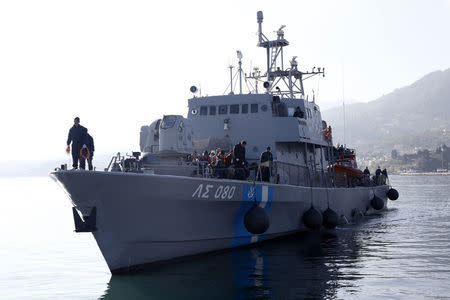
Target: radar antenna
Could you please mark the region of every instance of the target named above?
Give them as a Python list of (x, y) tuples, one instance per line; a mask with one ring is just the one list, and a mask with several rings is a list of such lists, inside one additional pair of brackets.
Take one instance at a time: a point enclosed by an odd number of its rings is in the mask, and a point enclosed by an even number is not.
[[(242, 61), (243, 55), (241, 51), (240, 50), (236, 50), (236, 52), (238, 60), (238, 67), (237, 71), (233, 76), (233, 70), (234, 66), (232, 65), (229, 66), (230, 82), (224, 92), (224, 95), (228, 89), (229, 87), (230, 89), (229, 95), (233, 95), (234, 94), (233, 85), (234, 82), (238, 82), (236, 76), (238, 76), (239, 82), (239, 94), (242, 94), (242, 79), (244, 74), (244, 80), (248, 78), (244, 72), (242, 68)], [(247, 83), (247, 87), (250, 93), (251, 93), (251, 91)]]

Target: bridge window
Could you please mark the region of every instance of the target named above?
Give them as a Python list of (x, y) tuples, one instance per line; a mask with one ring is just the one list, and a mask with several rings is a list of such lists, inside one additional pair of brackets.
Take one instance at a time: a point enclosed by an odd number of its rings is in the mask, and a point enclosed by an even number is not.
[(207, 106), (201, 106), (200, 109), (200, 115), (207, 115)]
[(228, 112), (228, 106), (226, 105), (220, 105), (219, 108), (219, 114), (227, 114)]
[(209, 115), (216, 115), (216, 106), (210, 106), (209, 109)]
[(236, 105), (230, 105), (230, 114), (238, 114), (239, 112), (239, 104), (234, 104)]
[(247, 114), (248, 112), (248, 104), (242, 104), (241, 113), (243, 114)]
[(251, 113), (258, 113), (258, 104), (251, 104)]
[(160, 128), (162, 129), (166, 129), (171, 128), (173, 127), (176, 121), (176, 116), (172, 115), (167, 115), (169, 116), (164, 116), (162, 121), (161, 124)]
[(288, 116), (291, 117), (294, 115), (295, 109), (294, 107), (288, 107)]

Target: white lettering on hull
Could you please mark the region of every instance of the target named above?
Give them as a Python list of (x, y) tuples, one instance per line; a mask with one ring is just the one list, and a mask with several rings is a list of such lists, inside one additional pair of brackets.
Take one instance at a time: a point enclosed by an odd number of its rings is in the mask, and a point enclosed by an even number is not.
[(236, 186), (224, 185), (219, 185), (215, 187), (215, 186), (210, 184), (206, 185), (202, 184), (199, 184), (192, 195), (192, 198), (196, 198), (207, 199), (214, 197), (214, 199), (224, 199), (222, 200), (229, 199), (233, 199), (236, 190)]

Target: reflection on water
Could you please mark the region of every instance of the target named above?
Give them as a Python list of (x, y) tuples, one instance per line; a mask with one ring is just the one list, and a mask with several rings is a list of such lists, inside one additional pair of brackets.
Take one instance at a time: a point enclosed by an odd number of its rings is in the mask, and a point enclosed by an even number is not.
[(413, 298), (428, 299), (446, 298), (450, 293), (450, 209), (450, 177), (397, 177), (393, 176), (390, 182), (400, 190), (400, 200), (389, 203), (389, 211), (366, 219), (362, 222), (346, 226), (330, 232), (310, 232), (263, 244), (258, 247), (234, 250), (159, 267), (147, 272), (131, 275), (111, 276), (91, 234), (74, 234), (69, 200), (50, 179), (32, 178), (0, 179), (3, 214), (0, 220), (0, 234), (2, 238), (0, 245), (0, 299), (217, 299), (409, 299)]
[(353, 282), (362, 277), (358, 268), (360, 240), (355, 226), (352, 230), (341, 230), (337, 233), (305, 233), (274, 242), (269, 242), (254, 248), (239, 249), (225, 253), (196, 258), (187, 262), (163, 266), (151, 271), (138, 274), (112, 276), (105, 294), (101, 299), (122, 299), (127, 295), (133, 299), (284, 299), (296, 298), (329, 299), (335, 298), (339, 288), (344, 288), (349, 291), (358, 289)]

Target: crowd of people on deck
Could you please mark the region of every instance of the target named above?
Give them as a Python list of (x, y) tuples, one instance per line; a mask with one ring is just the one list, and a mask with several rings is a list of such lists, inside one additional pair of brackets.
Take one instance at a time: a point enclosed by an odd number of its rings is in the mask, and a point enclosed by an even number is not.
[(370, 171), (367, 166), (366, 167), (363, 172), (364, 176), (364, 180), (365, 179), (371, 180), (375, 185), (384, 185), (387, 183), (388, 177), (387, 171), (385, 167), (382, 171), (379, 165), (377, 169), (376, 169), (375, 173), (376, 174), (371, 177), (369, 176), (371, 175)]
[(249, 165), (246, 156), (246, 148), (247, 142), (244, 140), (234, 146), (231, 150), (227, 152), (223, 149), (219, 148), (209, 151), (205, 151), (200, 154), (195, 152), (188, 158), (189, 164), (198, 165), (198, 175), (204, 176), (211, 175), (212, 177), (245, 180), (250, 176), (251, 171), (256, 171), (257, 180), (269, 182), (270, 180), (273, 157), (269, 147), (261, 154), (260, 165), (256, 163)]
[[(265, 151), (261, 153), (259, 163), (255, 162), (249, 165), (246, 159), (246, 141), (242, 141), (237, 144), (228, 152), (220, 148), (209, 151), (205, 151), (200, 154), (194, 151), (194, 153), (188, 157), (188, 162), (193, 165), (197, 165), (198, 169), (197, 174), (203, 176), (210, 176), (216, 178), (246, 180), (253, 170), (255, 176), (255, 180), (269, 182), (272, 175), (273, 163), (273, 155), (269, 146)], [(383, 185), (387, 183), (388, 179), (387, 169), (382, 169), (378, 166), (372, 178), (367, 166), (363, 172), (364, 176), (357, 181), (354, 186)]]

